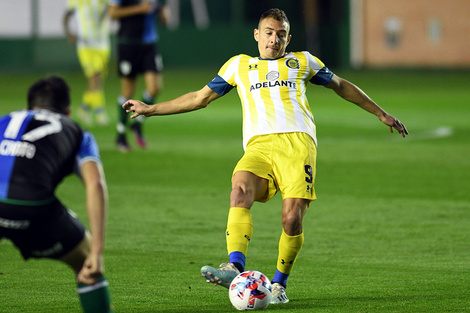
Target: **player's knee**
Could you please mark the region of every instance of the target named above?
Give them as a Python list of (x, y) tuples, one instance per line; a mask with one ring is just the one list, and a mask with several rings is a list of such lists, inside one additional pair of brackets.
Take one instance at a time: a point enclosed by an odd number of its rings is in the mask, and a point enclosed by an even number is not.
[(283, 225), (284, 225), (287, 227), (297, 229), (302, 223), (302, 221), (299, 214), (288, 214), (282, 218)]
[(303, 228), (302, 223), (302, 219), (303, 215), (302, 210), (295, 208), (294, 208), (290, 210), (283, 210), (282, 218), (282, 222), (283, 228), (286, 233), (291, 236), (298, 235), (302, 232)]
[(250, 188), (245, 187), (247, 186), (238, 186), (238, 185), (233, 187), (231, 193), (230, 197), (231, 207), (239, 207), (250, 208), (254, 201), (253, 194), (253, 190)]
[(82, 266), (90, 252), (91, 246), (91, 235), (87, 232), (84, 237), (82, 241), (74, 248), (60, 259), (67, 264), (77, 273), (81, 270)]
[(158, 81), (156, 82), (147, 84), (146, 86), (146, 90), (148, 94), (152, 97), (158, 97), (161, 92), (162, 88), (162, 84)]
[(162, 87), (159, 85), (157, 85), (149, 91), (149, 94), (154, 97), (160, 96), (158, 95), (161, 93)]

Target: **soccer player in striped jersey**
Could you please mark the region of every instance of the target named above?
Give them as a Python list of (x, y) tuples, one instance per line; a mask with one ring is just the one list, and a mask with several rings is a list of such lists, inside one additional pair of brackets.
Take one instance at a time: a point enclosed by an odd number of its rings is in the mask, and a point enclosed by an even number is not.
[(243, 109), (243, 144), (245, 152), (233, 171), (226, 237), (229, 263), (222, 263), (218, 269), (207, 265), (201, 268), (201, 273), (207, 282), (229, 287), (231, 280), (245, 268), (248, 245), (253, 233), (253, 224), (250, 210), (254, 201), (267, 202), (279, 190), (282, 196), (282, 230), (280, 238), (276, 272), (273, 278), (273, 303), (285, 303), (289, 301), (285, 293), (288, 278), (304, 241), (302, 221), (311, 201), (316, 199), (314, 188), (317, 138), (313, 116), (306, 97), (307, 83), (324, 86), (346, 100), (373, 114), (391, 130), (396, 129), (404, 138), (408, 133), (404, 125), (397, 119), (385, 111), (355, 85), (331, 72), (320, 60), (306, 51), (286, 53), (286, 48), (291, 39), (289, 22), (284, 12), (278, 9), (270, 9), (261, 16), (258, 26), (254, 31), (254, 38), (258, 43), (259, 57), (244, 55), (234, 56), (224, 64), (215, 78), (200, 90), (188, 93), (175, 99), (148, 106), (133, 99), (123, 105), (132, 117), (174, 114), (192, 111), (206, 107), (210, 103), (236, 87)]
[[(108, 0), (68, 0), (67, 9), (63, 19), (63, 26), (69, 42), (77, 45), (77, 52), (79, 61), (87, 80), (88, 85), (82, 97), (82, 104), (78, 113), (80, 118), (85, 125), (92, 125), (94, 118), (99, 125), (107, 125), (109, 122), (106, 110), (106, 100), (104, 90), (104, 78), (107, 74), (108, 66), (110, 55), (109, 20), (107, 14)], [(76, 33), (73, 32), (71, 25), (72, 15), (76, 20)]]

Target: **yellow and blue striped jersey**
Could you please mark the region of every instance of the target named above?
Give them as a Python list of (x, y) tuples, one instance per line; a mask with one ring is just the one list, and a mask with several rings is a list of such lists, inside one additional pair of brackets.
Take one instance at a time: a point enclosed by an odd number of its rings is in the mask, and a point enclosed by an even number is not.
[(67, 10), (74, 12), (77, 22), (77, 43), (78, 47), (88, 47), (102, 49), (109, 49), (110, 45), (109, 34), (109, 19), (107, 15), (108, 0), (69, 0), (67, 6)]
[(219, 71), (217, 76), (207, 85), (213, 90), (222, 96), (236, 86), (243, 110), (243, 144), (244, 148), (253, 136), (276, 133), (303, 132), (309, 134), (317, 143), (314, 119), (306, 95), (307, 82), (319, 85), (326, 85), (331, 81), (333, 74), (323, 63), (323, 62), (306, 51), (289, 53), (278, 59), (263, 59), (242, 54), (233, 57), (225, 63)]

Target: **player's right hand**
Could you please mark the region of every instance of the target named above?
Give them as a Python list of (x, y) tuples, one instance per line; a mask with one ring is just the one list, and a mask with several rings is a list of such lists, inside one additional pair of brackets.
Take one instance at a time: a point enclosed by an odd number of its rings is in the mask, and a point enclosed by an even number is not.
[(128, 100), (127, 102), (122, 105), (122, 108), (126, 110), (126, 113), (133, 113), (130, 118), (135, 118), (140, 115), (142, 115), (146, 116), (145, 110), (148, 106), (146, 104), (140, 101), (136, 100)]

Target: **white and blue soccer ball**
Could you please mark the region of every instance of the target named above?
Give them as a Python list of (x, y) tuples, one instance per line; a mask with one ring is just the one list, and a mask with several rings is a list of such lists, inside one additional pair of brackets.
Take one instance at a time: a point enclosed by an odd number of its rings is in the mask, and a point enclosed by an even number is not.
[(258, 271), (246, 271), (236, 276), (231, 283), (229, 289), (229, 297), (232, 304), (236, 309), (241, 311), (258, 310), (263, 310), (269, 305), (272, 298), (272, 288), (270, 280), (262, 273)]

